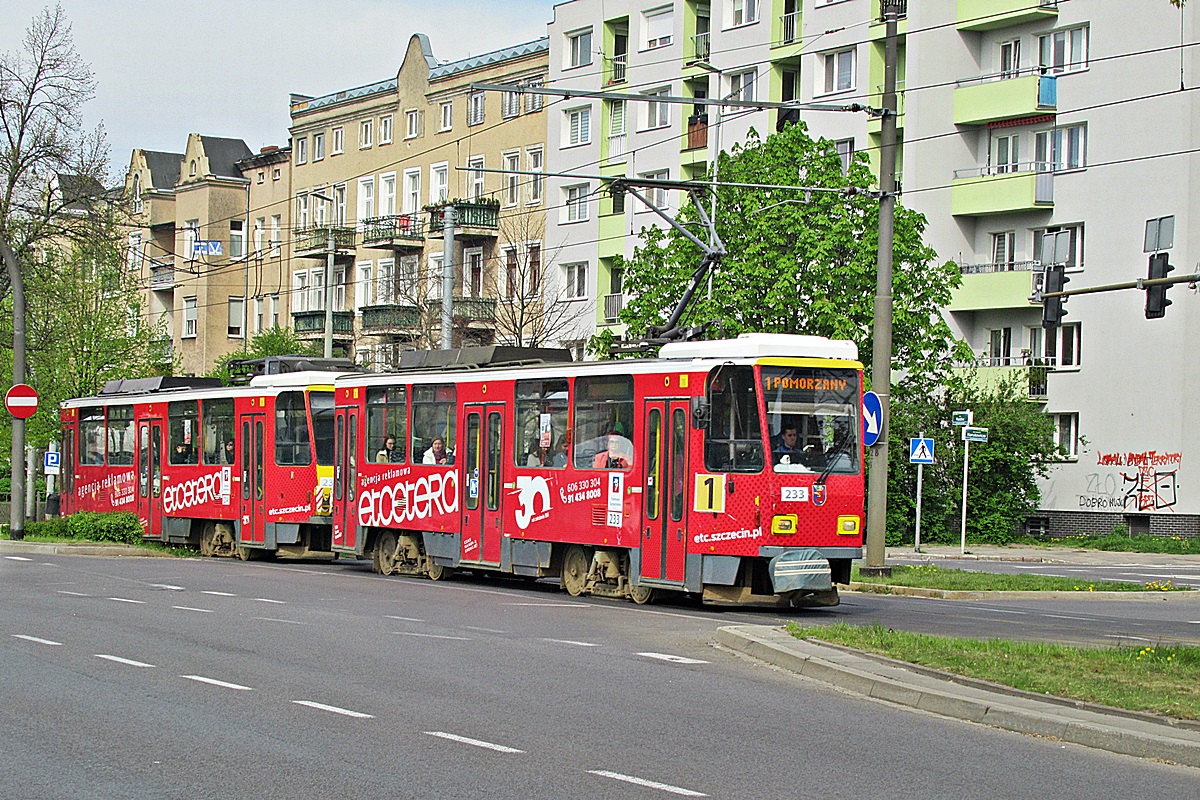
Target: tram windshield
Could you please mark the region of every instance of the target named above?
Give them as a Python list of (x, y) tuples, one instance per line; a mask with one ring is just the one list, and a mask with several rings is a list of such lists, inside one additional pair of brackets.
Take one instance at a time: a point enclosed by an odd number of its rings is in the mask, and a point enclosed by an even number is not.
[(778, 473), (856, 474), (859, 470), (860, 402), (858, 372), (851, 370), (798, 367), (763, 367), (762, 383), (773, 470)]

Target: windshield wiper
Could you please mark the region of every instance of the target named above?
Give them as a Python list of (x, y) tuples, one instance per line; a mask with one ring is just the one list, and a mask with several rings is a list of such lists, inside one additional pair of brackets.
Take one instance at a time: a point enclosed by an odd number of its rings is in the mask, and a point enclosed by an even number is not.
[(847, 433), (836, 442), (834, 447), (830, 452), (826, 454), (826, 465), (814, 482), (814, 484), (824, 485), (832, 471), (836, 462), (837, 458), (847, 453), (849, 444), (854, 440), (853, 431), (847, 431)]

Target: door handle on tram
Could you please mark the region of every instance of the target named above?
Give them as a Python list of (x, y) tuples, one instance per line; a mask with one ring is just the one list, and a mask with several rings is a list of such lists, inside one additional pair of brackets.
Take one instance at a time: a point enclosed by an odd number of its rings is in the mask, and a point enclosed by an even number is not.
[(678, 530), (677, 528), (677, 541), (683, 541), (684, 537), (683, 529), (679, 528)]

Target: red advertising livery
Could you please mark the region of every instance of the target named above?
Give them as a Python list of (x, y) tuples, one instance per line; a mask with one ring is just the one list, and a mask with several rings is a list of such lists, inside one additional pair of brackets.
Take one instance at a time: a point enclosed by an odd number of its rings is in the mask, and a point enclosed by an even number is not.
[(387, 374), (341, 375), (335, 381), (335, 465), (331, 547), (336, 552), (371, 557), (375, 570), (442, 578), (455, 569), (495, 571), (533, 577), (557, 577), (572, 595), (587, 593), (648, 601), (658, 591), (689, 592), (715, 603), (777, 602), (812, 605), (837, 603), (836, 584), (849, 582), (851, 560), (862, 555), (863, 459), (860, 418), (862, 369), (854, 343), (807, 336), (748, 334), (733, 340), (666, 344), (657, 359), (471, 368), (418, 369)]

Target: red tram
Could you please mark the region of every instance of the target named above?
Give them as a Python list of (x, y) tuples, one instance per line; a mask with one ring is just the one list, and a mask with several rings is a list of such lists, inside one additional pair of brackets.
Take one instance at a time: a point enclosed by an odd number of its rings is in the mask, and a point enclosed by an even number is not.
[(333, 373), (299, 372), (253, 378), (248, 386), (224, 387), (214, 378), (156, 378), (109, 382), (98, 396), (65, 401), (60, 409), (64, 443), (63, 514), (85, 511), (131, 511), (140, 517), (146, 539), (196, 546), (207, 555), (235, 555), (245, 560), (259, 553), (279, 553), (295, 557), (314, 555), (334, 556), (330, 548), (333, 470)]
[(851, 560), (862, 555), (863, 467), (860, 414), (862, 369), (854, 343), (807, 336), (748, 334), (732, 340), (666, 344), (657, 359), (338, 376), (336, 391), (332, 550), (370, 558), (378, 572), (420, 574), (439, 580), (457, 568), (559, 578), (569, 593), (627, 597), (645, 603), (662, 590), (695, 593), (712, 603), (783, 602), (799, 605), (836, 604), (836, 584), (849, 582)]

